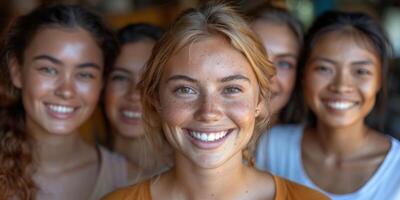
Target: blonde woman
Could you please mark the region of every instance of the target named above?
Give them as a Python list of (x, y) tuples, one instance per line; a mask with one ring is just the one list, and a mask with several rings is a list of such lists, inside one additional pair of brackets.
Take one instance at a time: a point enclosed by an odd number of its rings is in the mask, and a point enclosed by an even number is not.
[(175, 159), (175, 167), (159, 176), (134, 186), (119, 190), (105, 198), (110, 200), (117, 199), (262, 199), (327, 199), (319, 193), (281, 178), (256, 170), (253, 166), (253, 150), (257, 135), (254, 130), (266, 124), (267, 117), (259, 117), (261, 104), (265, 103), (269, 92), (269, 79), (274, 75), (275, 70), (266, 58), (264, 49), (246, 23), (231, 7), (221, 4), (209, 4), (197, 9), (190, 9), (181, 15), (157, 44), (140, 82), (145, 123), (151, 140), (155, 145), (166, 139), (174, 149)]

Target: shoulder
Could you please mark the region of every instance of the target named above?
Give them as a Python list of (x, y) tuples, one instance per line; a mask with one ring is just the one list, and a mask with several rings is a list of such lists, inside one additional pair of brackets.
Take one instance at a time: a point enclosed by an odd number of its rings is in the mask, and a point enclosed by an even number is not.
[(146, 180), (146, 181), (136, 184), (135, 185), (119, 189), (109, 194), (102, 199), (104, 200), (134, 200), (151, 200), (150, 181), (151, 180)]
[(317, 191), (302, 185), (293, 182), (283, 178), (276, 176), (274, 176), (276, 187), (276, 191), (275, 200), (282, 200), (286, 199), (295, 200), (307, 199), (308, 200), (328, 200), (329, 198), (323, 194)]
[(127, 161), (126, 158), (116, 153), (112, 152), (104, 147), (102, 146), (98, 146), (99, 152), (100, 153), (101, 161), (106, 164), (109, 163), (118, 164), (122, 164), (126, 165)]

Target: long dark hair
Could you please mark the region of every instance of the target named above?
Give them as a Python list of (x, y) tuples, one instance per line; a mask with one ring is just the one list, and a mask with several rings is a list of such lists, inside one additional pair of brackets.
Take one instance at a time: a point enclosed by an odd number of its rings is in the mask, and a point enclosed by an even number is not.
[(81, 28), (89, 32), (96, 41), (103, 54), (104, 68), (103, 76), (108, 73), (110, 67), (113, 63), (118, 50), (116, 42), (112, 33), (103, 22), (101, 18), (93, 13), (79, 6), (67, 5), (44, 5), (25, 15), (17, 18), (7, 30), (1, 42), (0, 51), (0, 120), (0, 199), (16, 198), (19, 199), (34, 199), (36, 194), (37, 188), (31, 176), (34, 172), (33, 147), (33, 141), (26, 132), (25, 121), (25, 111), (22, 102), (21, 92), (11, 83), (9, 69), (10, 63), (14, 60), (22, 65), (24, 61), (24, 53), (32, 40), (41, 29), (50, 27), (55, 28), (67, 28), (72, 29)]
[[(372, 111), (367, 117), (367, 124), (371, 127), (379, 131), (383, 131), (383, 127), (384, 113), (387, 96), (387, 84), (385, 80), (388, 75), (389, 67), (389, 60), (392, 54), (392, 49), (388, 40), (380, 24), (370, 16), (366, 14), (357, 12), (327, 11), (318, 17), (314, 22), (305, 36), (305, 40), (300, 57), (298, 71), (300, 77), (304, 77), (304, 70), (316, 41), (324, 35), (334, 31), (339, 31), (347, 28), (351, 28), (356, 32), (360, 33), (361, 37), (365, 37), (372, 45), (381, 63), (382, 70), (381, 71), (381, 88), (377, 94), (377, 100)], [(316, 126), (316, 115), (307, 109), (302, 91), (302, 85), (301, 80), (298, 80), (295, 89), (298, 100), (301, 104), (307, 120), (310, 126)]]

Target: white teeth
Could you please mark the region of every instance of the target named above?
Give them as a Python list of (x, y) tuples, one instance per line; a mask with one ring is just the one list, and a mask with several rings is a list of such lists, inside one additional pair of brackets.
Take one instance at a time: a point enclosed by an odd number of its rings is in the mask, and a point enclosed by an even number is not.
[(72, 113), (74, 110), (74, 108), (72, 107), (57, 105), (50, 104), (49, 107), (52, 111), (65, 114), (68, 113)]
[(142, 118), (142, 113), (140, 112), (124, 111), (122, 112), (123, 116), (124, 116), (128, 118)]
[(196, 139), (200, 140), (204, 142), (212, 142), (220, 139), (224, 137), (228, 132), (229, 131), (224, 131), (212, 133), (204, 133), (192, 131), (189, 131), (190, 135)]
[(348, 109), (352, 107), (357, 103), (353, 102), (345, 102), (341, 101), (343, 102), (331, 102), (327, 103), (327, 106), (334, 109), (340, 110), (344, 110)]

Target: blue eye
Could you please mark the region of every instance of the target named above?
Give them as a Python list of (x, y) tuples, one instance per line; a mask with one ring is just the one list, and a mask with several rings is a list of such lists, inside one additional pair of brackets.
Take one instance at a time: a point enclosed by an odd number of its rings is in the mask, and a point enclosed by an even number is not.
[(277, 61), (275, 65), (276, 65), (277, 68), (284, 69), (292, 69), (293, 67), (293, 66), (290, 62), (282, 60), (281, 61)]
[(40, 66), (39, 71), (44, 74), (54, 76), (52, 75), (57, 75), (58, 73), (58, 72), (55, 68), (49, 67), (41, 67)]
[(226, 94), (234, 94), (242, 92), (242, 90), (240, 88), (236, 87), (228, 87), (224, 89), (223, 93)]
[(197, 94), (196, 91), (189, 87), (177, 87), (179, 88), (175, 89), (175, 93), (177, 93), (179, 95), (186, 95)]

